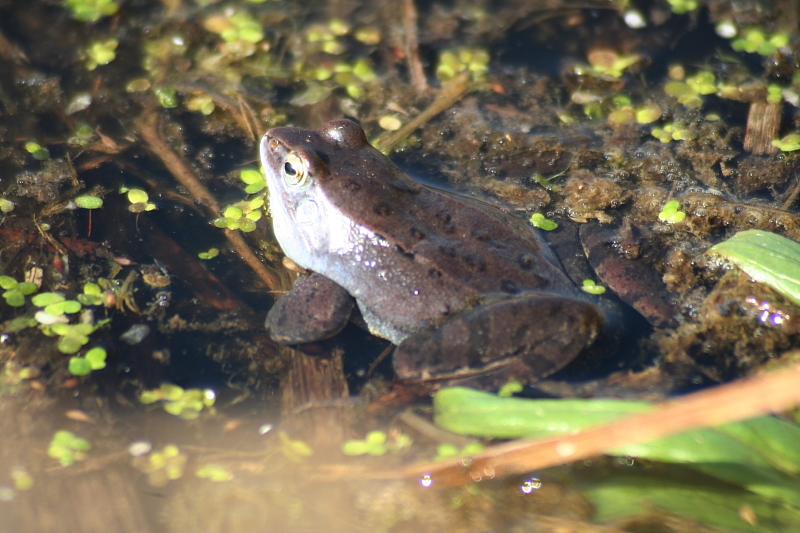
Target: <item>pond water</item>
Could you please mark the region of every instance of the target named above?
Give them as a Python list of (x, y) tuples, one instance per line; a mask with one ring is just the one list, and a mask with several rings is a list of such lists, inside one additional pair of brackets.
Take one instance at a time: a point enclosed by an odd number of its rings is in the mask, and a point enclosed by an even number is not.
[[(434, 424), (429, 384), (399, 382), (392, 371), (391, 345), (352, 323), (334, 338), (295, 350), (275, 344), (264, 331), (264, 316), (297, 276), (273, 237), (257, 146), (268, 128), (290, 125), (313, 129), (342, 116), (359, 121), (371, 142), (418, 180), (505, 210), (525, 232), (532, 214), (559, 226), (544, 235), (576, 287), (588, 280), (608, 290), (591, 301), (624, 307), (628, 326), (610, 348), (585, 354), (558, 372), (519, 384), (522, 395), (537, 398), (619, 398), (654, 402), (792, 363), (798, 340), (796, 295), (761, 283), (705, 251), (742, 230), (759, 229), (799, 240), (796, 111), (800, 96), (796, 5), (754, 2), (438, 2), (120, 1), (0, 2), (0, 346), (0, 532), (343, 531), (631, 531), (795, 531), (800, 523), (800, 462), (789, 452), (763, 464), (742, 452), (727, 478), (693, 464), (623, 453), (444, 489), (435, 477), (408, 475), (408, 467), (450, 453), (469, 455), (492, 441), (448, 433)], [(779, 446), (765, 436), (760, 446), (739, 436), (702, 463), (716, 465), (740, 448), (770, 458)], [(784, 276), (796, 280), (794, 262)]]

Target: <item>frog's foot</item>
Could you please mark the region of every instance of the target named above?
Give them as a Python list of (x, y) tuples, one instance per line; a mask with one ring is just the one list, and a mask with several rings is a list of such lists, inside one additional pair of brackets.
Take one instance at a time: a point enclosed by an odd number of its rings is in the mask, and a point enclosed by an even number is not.
[(564, 367), (595, 340), (604, 327), (604, 315), (598, 307), (581, 299), (539, 294), (531, 294), (485, 304), (459, 315), (436, 327), (423, 330), (404, 340), (394, 353), (394, 369), (399, 379), (413, 381), (453, 380), (509, 370), (518, 374), (522, 367), (524, 375), (513, 376), (520, 380), (531, 381), (548, 375)]
[(265, 326), (271, 338), (279, 344), (291, 345), (315, 342), (329, 338), (340, 332), (348, 322), (354, 306), (354, 300), (340, 285), (316, 273), (311, 274), (297, 279), (291, 291), (276, 301), (267, 315)]

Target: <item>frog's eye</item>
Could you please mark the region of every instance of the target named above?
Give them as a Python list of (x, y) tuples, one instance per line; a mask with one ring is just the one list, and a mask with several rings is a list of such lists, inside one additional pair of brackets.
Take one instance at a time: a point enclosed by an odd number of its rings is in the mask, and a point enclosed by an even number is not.
[(289, 153), (286, 158), (282, 168), (282, 172), (284, 179), (289, 185), (300, 186), (304, 185), (307, 181), (308, 175), (306, 171), (305, 164), (297, 154)]

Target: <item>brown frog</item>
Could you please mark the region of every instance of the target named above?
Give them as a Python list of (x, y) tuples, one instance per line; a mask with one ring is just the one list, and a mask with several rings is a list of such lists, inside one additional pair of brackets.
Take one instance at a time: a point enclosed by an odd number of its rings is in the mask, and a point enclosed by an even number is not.
[(261, 141), (260, 154), (267, 176), (274, 233), (286, 256), (311, 272), (275, 304), (265, 322), (272, 338), (285, 345), (318, 341), (336, 334), (346, 323), (355, 302), (370, 332), (395, 344), (394, 367), (398, 378), (415, 381), (452, 380), (490, 374), (499, 379), (535, 380), (562, 368), (593, 342), (604, 327), (604, 312), (581, 296), (547, 245), (528, 224), (494, 206), (422, 185), (407, 176), (385, 156), (370, 145), (361, 127), (350, 120), (335, 120), (314, 131), (289, 126), (269, 130)]

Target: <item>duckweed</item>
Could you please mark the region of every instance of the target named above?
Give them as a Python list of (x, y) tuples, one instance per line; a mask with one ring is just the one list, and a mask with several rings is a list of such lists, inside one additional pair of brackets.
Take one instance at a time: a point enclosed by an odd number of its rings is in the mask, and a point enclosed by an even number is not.
[(230, 481), (234, 476), (230, 470), (220, 464), (210, 463), (200, 467), (195, 471), (195, 475), (200, 478), (209, 480), (215, 482), (223, 482)]
[(64, 430), (58, 430), (54, 435), (48, 448), (48, 456), (52, 458), (57, 459), (62, 466), (69, 466), (86, 458), (86, 452), (92, 447), (88, 440), (78, 437), (70, 431)]
[(546, 231), (550, 231), (555, 230), (559, 225), (555, 222), (546, 218), (544, 214), (540, 213), (533, 213), (530, 217), (530, 223), (534, 226), (538, 228)]
[(606, 288), (604, 286), (596, 284), (596, 282), (592, 280), (588, 279), (584, 279), (581, 286), (581, 290), (589, 294), (598, 295), (604, 294), (606, 292)]
[(490, 58), (488, 52), (483, 49), (463, 49), (456, 51), (445, 51), (440, 54), (436, 69), (436, 77), (443, 82), (452, 79), (461, 72), (469, 71), (474, 79), (484, 79), (488, 71), (488, 63)]
[(247, 185), (245, 188), (245, 192), (249, 194), (254, 194), (259, 192), (266, 187), (266, 180), (263, 173), (254, 169), (245, 169), (240, 172), (240, 179)]
[(9, 213), (13, 211), (15, 207), (15, 206), (14, 202), (4, 198), (0, 198), (0, 212), (4, 213)]
[(772, 145), (776, 147), (780, 150), (784, 152), (788, 152), (800, 150), (800, 133), (791, 133), (778, 140), (778, 139), (772, 141)]
[(677, 200), (669, 200), (664, 206), (658, 216), (658, 220), (672, 224), (682, 222), (686, 217), (686, 213), (680, 210), (680, 202)]
[(16, 490), (23, 491), (30, 490), (33, 486), (35, 482), (34, 478), (27, 469), (21, 466), (15, 466), (11, 468), (10, 475), (13, 481), (14, 487)]
[(184, 389), (174, 384), (164, 383), (157, 389), (143, 391), (139, 396), (140, 403), (151, 404), (157, 402), (163, 402), (162, 407), (168, 413), (186, 420), (192, 420), (198, 418), (201, 411), (205, 409), (213, 413), (213, 408), (216, 398), (215, 392), (211, 389)]
[(783, 98), (782, 93), (782, 88), (778, 85), (774, 84), (770, 84), (767, 88), (767, 95), (766, 99), (768, 103), (776, 104), (781, 102)]
[(388, 450), (385, 444), (387, 438), (385, 433), (381, 431), (372, 431), (367, 434), (363, 440), (348, 440), (342, 446), (342, 452), (346, 455), (354, 456), (367, 454), (374, 456), (378, 456), (386, 454)]
[(83, 285), (83, 294), (76, 295), (76, 300), (85, 305), (104, 305), (105, 301), (104, 293), (100, 286), (96, 283), (88, 282)]
[(0, 288), (5, 289), (2, 295), (8, 305), (15, 307), (22, 307), (25, 303), (25, 296), (33, 294), (39, 289), (34, 283), (26, 282), (18, 282), (13, 278), (9, 276), (0, 276)]
[(698, 136), (693, 130), (674, 123), (668, 123), (659, 128), (654, 128), (651, 130), (651, 134), (663, 143), (668, 143), (674, 140), (690, 140), (694, 139)]
[(86, 52), (87, 59), (86, 64), (87, 69), (91, 71), (102, 65), (106, 65), (113, 61), (116, 56), (115, 51), (119, 44), (117, 40), (112, 38), (104, 41), (96, 41), (90, 45)]
[(98, 197), (90, 195), (83, 195), (75, 198), (74, 201), (76, 206), (83, 209), (97, 209), (103, 207), (103, 200)]
[(219, 249), (215, 248), (211, 248), (206, 252), (202, 252), (198, 253), (198, 257), (201, 259), (207, 260), (212, 259), (218, 256), (219, 254)]
[(708, 71), (700, 71), (682, 81), (676, 80), (669, 82), (664, 86), (664, 91), (668, 94), (677, 98), (678, 102), (689, 108), (700, 108), (704, 104), (701, 96), (717, 93), (717, 87), (715, 77), (713, 73)]
[(69, 362), (68, 369), (73, 375), (80, 376), (88, 375), (93, 370), (99, 370), (106, 367), (106, 360), (107, 354), (105, 349), (98, 347), (90, 349), (83, 357), (71, 357)]
[[(88, 336), (96, 330), (98, 326), (91, 324), (77, 324), (55, 323), (50, 326), (51, 333), (60, 336), (57, 347), (59, 351), (65, 354), (72, 354), (78, 352), (83, 346), (89, 342)], [(37, 320), (39, 319), (37, 312)], [(47, 330), (43, 331), (47, 334)]]
[(313, 455), (313, 449), (306, 443), (300, 440), (292, 440), (285, 431), (280, 431), (278, 434), (281, 444), (280, 450), (283, 455), (294, 462), (300, 462), (306, 457)]
[(460, 449), (456, 446), (448, 443), (444, 443), (437, 446), (436, 451), (437, 452), (434, 460), (441, 460), (454, 457), (474, 455), (484, 450), (484, 446), (478, 442), (470, 443)]
[(127, 198), (131, 205), (127, 209), (134, 213), (140, 213), (144, 211), (151, 211), (156, 209), (155, 204), (149, 202), (149, 196), (147, 192), (141, 189), (130, 189), (126, 187), (121, 187), (119, 191), (122, 194), (127, 194)]
[(175, 87), (159, 87), (154, 90), (155, 97), (156, 96), (160, 106), (166, 109), (170, 109), (178, 107), (178, 102)]
[(263, 215), (262, 208), (264, 204), (264, 197), (257, 197), (250, 200), (246, 200), (227, 207), (223, 212), (223, 217), (213, 220), (213, 224), (217, 227), (233, 230), (240, 230), (244, 232), (253, 232), (256, 228), (256, 223)]
[(186, 104), (186, 108), (192, 111), (197, 111), (206, 116), (211, 114), (215, 109), (215, 105), (212, 98), (203, 94), (202, 96), (194, 96), (189, 99)]
[(118, 11), (119, 7), (117, 3), (113, 0), (66, 0), (66, 4), (71, 12), (74, 19), (83, 22), (94, 22), (105, 16), (112, 15)]
[(148, 481), (151, 486), (158, 487), (164, 487), (169, 481), (179, 479), (183, 476), (186, 463), (188, 459), (187, 455), (181, 452), (177, 445), (169, 444), (160, 449), (145, 455), (144, 454), (133, 458), (132, 465), (138, 470), (148, 475)]
[(787, 46), (789, 42), (789, 37), (787, 33), (780, 32), (770, 35), (765, 34), (760, 28), (746, 28), (742, 33), (740, 37), (733, 40), (730, 46), (736, 51), (742, 51), (750, 53), (755, 53), (765, 56), (771, 55), (779, 48)]
[(37, 160), (47, 160), (50, 158), (50, 154), (48, 150), (36, 142), (34, 141), (27, 141), (24, 146), (27, 151)]
[(616, 79), (621, 77), (627, 69), (641, 61), (641, 56), (635, 54), (627, 55), (621, 55), (614, 53), (603, 51), (605, 53), (600, 53), (590, 54), (589, 62), (594, 73), (609, 76)]
[(698, 7), (698, 0), (666, 0), (670, 6), (673, 13), (678, 14), (684, 14), (688, 12), (696, 10)]

